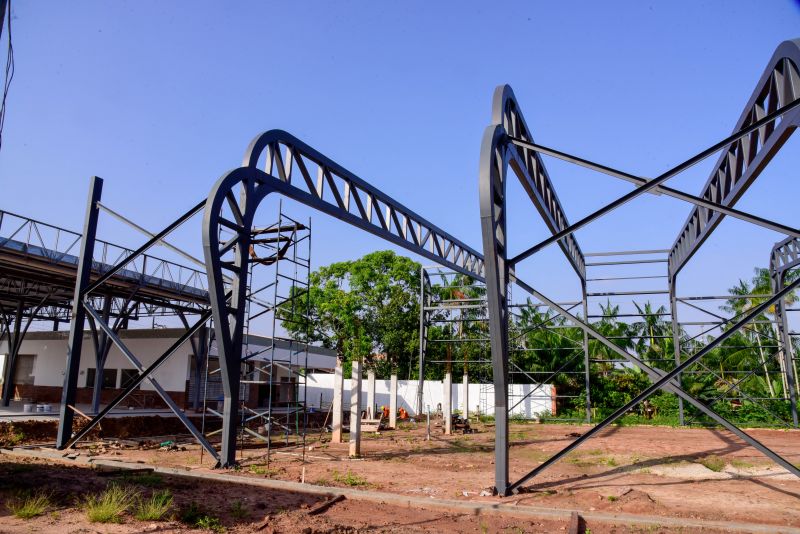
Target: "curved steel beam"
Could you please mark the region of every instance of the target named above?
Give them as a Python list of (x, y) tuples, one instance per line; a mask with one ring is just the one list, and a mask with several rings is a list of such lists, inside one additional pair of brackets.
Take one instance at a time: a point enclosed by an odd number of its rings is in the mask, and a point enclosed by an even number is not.
[[(269, 193), (277, 193), (307, 205), (456, 271), (484, 281), (484, 266), (481, 254), (285, 131), (271, 130), (253, 139), (245, 154), (243, 165), (220, 178), (212, 189), (204, 208), (203, 243), (223, 385), (223, 421), (221, 466), (235, 465), (236, 437), (239, 407), (240, 372), (248, 279), (249, 248), (252, 240), (254, 216), (259, 205)], [(227, 289), (230, 285), (231, 296), (228, 302)]]
[[(524, 189), (542, 217), (549, 230), (554, 234), (561, 232), (570, 225), (538, 151), (522, 146), (509, 146), (505, 149), (508, 154), (503, 157), (508, 159), (507, 164), (511, 166)], [(492, 125), (502, 125), (505, 135), (530, 143), (534, 141), (512, 89), (508, 84), (496, 87), (493, 98)], [(569, 234), (557, 242), (578, 276), (585, 281), (585, 261), (584, 256), (573, 234)]]
[[(800, 124), (800, 108), (796, 108), (777, 121), (770, 123), (733, 142), (720, 156), (702, 192), (699, 196), (729, 207), (734, 205), (764, 169)], [(779, 45), (759, 81), (733, 131), (738, 132), (769, 114), (791, 103), (800, 97), (800, 39), (786, 41)], [(669, 268), (672, 275), (677, 274), (724, 218), (725, 214), (697, 206), (693, 209), (672, 247), (669, 257)]]

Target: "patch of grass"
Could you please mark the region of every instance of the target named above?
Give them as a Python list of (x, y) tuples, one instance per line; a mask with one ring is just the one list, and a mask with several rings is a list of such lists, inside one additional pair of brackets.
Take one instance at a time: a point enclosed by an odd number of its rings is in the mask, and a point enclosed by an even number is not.
[(259, 465), (255, 464), (248, 467), (248, 471), (253, 474), (266, 476), (267, 478), (271, 478), (281, 473), (281, 469), (277, 468), (269, 468), (264, 465)]
[(611, 457), (610, 457), (605, 460), (606, 465), (614, 467), (619, 465), (615, 458)]
[(15, 517), (22, 519), (30, 519), (43, 514), (52, 506), (50, 495), (42, 491), (34, 493), (29, 493), (21, 495), (17, 498), (11, 500), (7, 503), (7, 507)]
[(153, 493), (149, 500), (137, 499), (136, 508), (134, 515), (139, 521), (160, 521), (165, 519), (173, 504), (173, 497), (169, 490), (164, 490)]
[(84, 504), (89, 522), (110, 523), (122, 523), (124, 515), (131, 505), (134, 497), (133, 493), (130, 489), (120, 485), (111, 484), (103, 493), (86, 497)]
[(607, 500), (611, 502), (614, 502), (618, 500), (620, 498), (617, 496), (609, 495), (608, 497), (607, 495)]
[(369, 486), (369, 484), (365, 478), (357, 475), (349, 471), (343, 474), (339, 473), (338, 471), (334, 470), (332, 474), (334, 481), (340, 483), (353, 487), (358, 487)]
[(148, 473), (140, 473), (125, 475), (123, 475), (122, 479), (125, 483), (138, 485), (155, 488), (163, 486), (164, 482), (162, 475), (152, 472)]
[(726, 464), (725, 460), (715, 455), (710, 455), (699, 460), (699, 462), (707, 468), (715, 472), (719, 472), (723, 470)]
[(242, 501), (237, 499), (231, 505), (229, 510), (232, 516), (237, 519), (242, 519), (246, 518), (249, 514), (247, 508), (243, 505)]
[(185, 508), (181, 512), (180, 517), (180, 521), (188, 525), (198, 528), (210, 530), (220, 533), (225, 532), (225, 528), (221, 524), (219, 519), (205, 513), (197, 503), (193, 501)]
[(753, 463), (745, 460), (737, 459), (732, 459), (730, 463), (734, 467), (740, 469), (744, 469), (751, 468), (756, 466), (757, 465)]

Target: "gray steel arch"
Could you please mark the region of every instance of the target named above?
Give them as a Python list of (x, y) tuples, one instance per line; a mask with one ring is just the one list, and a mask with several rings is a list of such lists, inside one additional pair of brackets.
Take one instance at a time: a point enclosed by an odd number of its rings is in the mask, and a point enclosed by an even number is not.
[[(569, 226), (569, 222), (538, 151), (521, 146), (508, 146), (503, 157), (508, 159), (507, 163), (512, 167), (522, 186), (537, 209), (551, 233), (556, 234)], [(493, 95), (492, 124), (503, 126), (503, 135), (531, 143), (534, 141), (512, 89), (508, 84), (497, 86)], [(576, 273), (583, 281), (586, 277), (584, 256), (573, 234), (569, 234), (557, 242)], [(480, 169), (485, 169), (482, 161)]]
[[(729, 207), (734, 205), (764, 169), (800, 124), (800, 108), (795, 108), (784, 115), (780, 121), (771, 122), (732, 143), (720, 156), (699, 197), (717, 202)], [(785, 41), (779, 45), (758, 82), (733, 131), (738, 132), (769, 114), (800, 98), (800, 39)], [(675, 276), (720, 223), (726, 215), (701, 206), (697, 206), (692, 209), (669, 254), (669, 267), (671, 275)]]
[[(513, 280), (521, 287), (633, 365), (643, 370), (653, 384), (624, 407), (619, 409), (538, 467), (512, 484), (509, 484), (507, 397), (508, 351), (508, 283), (515, 278), (510, 266), (536, 252), (550, 242), (571, 238), (571, 230), (587, 223), (609, 212), (615, 207), (646, 192), (672, 176), (710, 154), (749, 134), (749, 130), (765, 128), (782, 115), (798, 109), (798, 101), (793, 101), (744, 126), (739, 132), (617, 200), (571, 226), (564, 220), (564, 227), (553, 232), (553, 237), (509, 260), (507, 246), (506, 205), (507, 168), (510, 164), (517, 174), (519, 164), (512, 147), (535, 151), (536, 147), (532, 141), (508, 134), (501, 123), (495, 123), (485, 130), (481, 151), (479, 186), (483, 243), (495, 392), (495, 416), (496, 430), (495, 453), (495, 488), (500, 494), (507, 495), (544, 470), (660, 388), (675, 394), (800, 478), (800, 470), (785, 459), (684, 391), (675, 379), (681, 372), (694, 363), (773, 303), (800, 284), (800, 279), (781, 289), (773, 298), (751, 311), (742, 319), (684, 362), (676, 362), (676, 368), (668, 372), (651, 367), (635, 356), (621, 349), (586, 322), (574, 316), (521, 280)], [(495, 110), (498, 101), (496, 91)], [(497, 90), (505, 92), (505, 87)]]
[[(235, 465), (236, 437), (238, 418), (239, 378), (247, 294), (249, 251), (255, 213), (260, 203), (271, 193), (277, 193), (307, 205), (461, 273), (484, 280), (484, 266), (481, 254), (287, 132), (279, 130), (270, 130), (255, 138), (246, 151), (242, 167), (231, 171), (219, 179), (211, 191), (204, 209), (203, 242), (216, 337), (219, 349), (224, 401), (221, 466)], [(230, 239), (222, 241), (223, 230), (233, 234)], [(225, 293), (230, 282), (230, 301)], [(232, 215), (224, 216), (227, 209)]]

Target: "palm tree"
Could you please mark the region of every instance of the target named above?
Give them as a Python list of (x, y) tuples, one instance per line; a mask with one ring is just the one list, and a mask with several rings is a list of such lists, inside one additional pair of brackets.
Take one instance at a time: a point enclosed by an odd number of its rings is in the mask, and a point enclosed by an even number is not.
[[(728, 290), (729, 294), (735, 297), (727, 300), (725, 305), (721, 306), (722, 310), (732, 313), (738, 316), (745, 313), (749, 310), (758, 305), (763, 299), (751, 296), (756, 294), (752, 286), (747, 282), (740, 279), (738, 284)], [(750, 342), (755, 341), (757, 345), (758, 357), (764, 373), (764, 378), (769, 390), (769, 394), (773, 398), (777, 396), (771, 380), (762, 342), (761, 340), (762, 336), (757, 323), (748, 326), (746, 332), (742, 330), (743, 338)], [(755, 321), (767, 319), (763, 315), (754, 319)], [(740, 355), (739, 351), (733, 353), (738, 356)], [(742, 352), (741, 355), (747, 354)]]
[(655, 310), (649, 301), (642, 306), (635, 302), (633, 303), (642, 319), (630, 325), (632, 335), (636, 338), (635, 349), (638, 355), (654, 366), (663, 365), (672, 352), (671, 329), (671, 324), (662, 319), (667, 312), (666, 307), (662, 305)]

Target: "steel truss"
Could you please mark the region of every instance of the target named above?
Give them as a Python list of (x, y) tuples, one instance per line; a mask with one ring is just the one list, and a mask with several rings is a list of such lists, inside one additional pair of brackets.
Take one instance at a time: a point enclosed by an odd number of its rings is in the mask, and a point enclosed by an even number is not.
[[(246, 316), (246, 290), (248, 283), (249, 250), (253, 240), (255, 213), (260, 203), (271, 193), (276, 193), (304, 204), (462, 273), (479, 279), (483, 276), (481, 255), (476, 251), (288, 133), (278, 130), (271, 130), (257, 137), (251, 144), (244, 157), (243, 166), (224, 175), (213, 188), (205, 206), (203, 228), (204, 251), (208, 268), (210, 297), (219, 352), (224, 396), (221, 464), (226, 467), (235, 464), (236, 432), (238, 417), (239, 373)], [(229, 301), (224, 275), (231, 277)]]
[[(774, 295), (746, 314), (702, 349), (687, 357), (681, 351), (677, 325), (675, 288), (677, 273), (727, 214), (797, 239), (798, 230), (731, 208), (800, 123), (800, 79), (797, 67), (800, 63), (800, 41), (787, 41), (779, 46), (731, 136), (653, 179), (646, 179), (536, 144), (532, 140), (509, 86), (500, 86), (495, 94), (492, 125), (486, 129), (481, 151), (480, 184), (481, 216), (490, 320), (496, 401), (495, 487), (500, 494), (506, 495), (514, 491), (659, 389), (676, 394), (682, 402), (687, 402), (797, 476), (800, 472), (795, 466), (681, 389), (680, 376), (687, 368), (699, 362), (701, 358), (799, 285), (797, 280), (787, 285), (777, 282)], [(668, 289), (675, 340), (675, 367), (668, 372), (648, 365), (636, 356), (621, 349), (586, 322), (576, 317), (529, 285), (514, 279), (513, 266), (556, 241), (569, 255), (576, 249), (573, 232), (645, 193), (663, 193), (695, 205), (684, 228), (669, 253)], [(647, 374), (653, 385), (531, 472), (512, 484), (508, 477), (508, 427), (506, 411), (509, 355), (508, 338), (509, 305), (507, 289), (512, 281), (549, 306), (630, 364), (637, 366)], [(556, 218), (563, 223), (556, 227), (535, 197), (531, 199), (554, 235), (510, 258), (507, 248), (506, 208), (506, 170), (510, 165), (530, 196), (528, 176), (538, 173), (546, 178), (539, 154), (544, 154), (635, 183), (637, 188), (573, 224), (568, 224), (563, 216)], [(663, 186), (667, 180), (719, 151), (723, 151), (702, 194), (697, 197)], [(548, 180), (540, 180), (541, 187), (553, 189)], [(586, 275), (578, 271), (585, 292)], [(546, 198), (556, 199), (554, 193)]]

